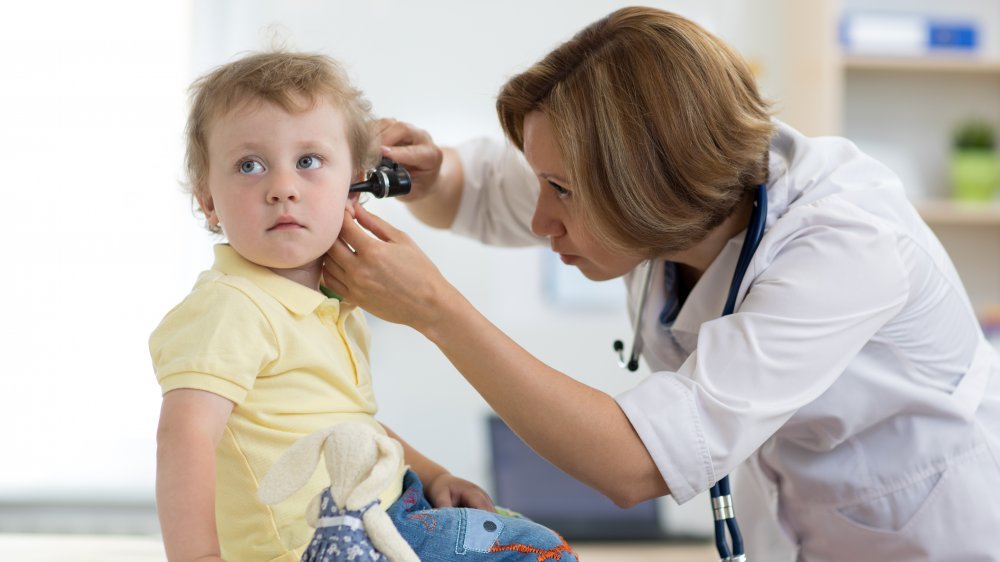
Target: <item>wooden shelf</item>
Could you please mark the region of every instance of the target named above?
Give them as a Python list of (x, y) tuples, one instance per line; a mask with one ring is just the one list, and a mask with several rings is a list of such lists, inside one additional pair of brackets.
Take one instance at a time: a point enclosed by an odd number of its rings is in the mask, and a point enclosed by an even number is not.
[(917, 210), (927, 223), (932, 226), (939, 225), (964, 226), (1000, 226), (1000, 202), (966, 202), (947, 200), (929, 200), (915, 203)]
[(986, 74), (1000, 74), (1000, 60), (979, 58), (968, 56), (939, 54), (917, 57), (883, 57), (852, 55), (842, 55), (841, 59), (843, 67), (848, 70), (910, 71), (954, 72), (959, 73)]

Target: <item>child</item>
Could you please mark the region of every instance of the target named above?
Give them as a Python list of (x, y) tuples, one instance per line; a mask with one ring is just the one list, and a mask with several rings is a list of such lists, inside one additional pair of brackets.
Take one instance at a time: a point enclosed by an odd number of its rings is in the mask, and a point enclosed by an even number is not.
[[(316, 471), (307, 485), (281, 505), (266, 506), (257, 499), (257, 484), (278, 456), (302, 436), (344, 421), (359, 421), (399, 439), (377, 422), (368, 363), (369, 333), (361, 310), (322, 293), (322, 257), (337, 239), (354, 198), (347, 192), (352, 179), (379, 158), (369, 105), (335, 62), (325, 56), (282, 52), (251, 55), (218, 68), (195, 82), (187, 130), (187, 168), (192, 192), (213, 232), (224, 233), (229, 243), (216, 245), (214, 267), (201, 274), (190, 294), (163, 319), (150, 338), (150, 349), (163, 397), (158, 433), (156, 503), (169, 560), (298, 561), (314, 532), (304, 521), (307, 501), (329, 484), (325, 470)], [(427, 498), (437, 504), (493, 509), (489, 497), (477, 486), (452, 475), (401, 441), (410, 470), (401, 463), (393, 485), (381, 493), (380, 501), (417, 552), (470, 542), (469, 521), (489, 521), (497, 534), (505, 519), (491, 512), (469, 509), (430, 510)], [(498, 553), (491, 561), (522, 559), (530, 552), (524, 548), (561, 549), (551, 560), (575, 560), (556, 534), (519, 519), (487, 547)], [(431, 530), (424, 523), (430, 518), (438, 524)]]

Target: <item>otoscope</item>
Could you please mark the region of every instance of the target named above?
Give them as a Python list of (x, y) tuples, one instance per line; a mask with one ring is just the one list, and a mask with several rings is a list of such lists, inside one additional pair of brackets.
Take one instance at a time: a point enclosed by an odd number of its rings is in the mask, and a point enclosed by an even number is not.
[(412, 185), (411, 178), (407, 170), (388, 158), (383, 158), (376, 167), (367, 171), (365, 180), (351, 184), (349, 192), (354, 193), (368, 192), (378, 199), (409, 194)]
[[(371, 193), (374, 197), (379, 199), (409, 194), (412, 185), (411, 178), (407, 170), (388, 158), (382, 158), (378, 165), (374, 168), (366, 171), (366, 179), (360, 182), (352, 183), (349, 189), (349, 193)], [(328, 297), (341, 300), (340, 296), (324, 285), (320, 285), (321, 292)]]

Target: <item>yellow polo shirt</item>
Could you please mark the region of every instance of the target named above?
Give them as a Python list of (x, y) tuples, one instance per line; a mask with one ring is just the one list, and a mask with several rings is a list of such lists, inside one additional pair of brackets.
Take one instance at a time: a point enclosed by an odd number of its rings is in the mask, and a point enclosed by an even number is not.
[[(150, 337), (150, 348), (157, 378), (164, 393), (180, 388), (202, 389), (225, 397), (235, 404), (216, 454), (216, 517), (223, 558), (235, 561), (298, 561), (314, 532), (305, 522), (305, 510), (309, 500), (330, 482), (322, 461), (307, 486), (278, 506), (263, 505), (257, 498), (258, 484), (277, 458), (298, 439), (314, 431), (348, 420), (366, 423), (384, 433), (374, 417), (377, 405), (372, 390), (368, 354), (370, 335), (362, 311), (282, 277), (241, 257), (229, 245), (216, 245), (214, 268), (201, 274), (190, 294), (166, 316)], [(405, 465), (401, 464), (397, 481), (379, 497), (385, 509), (400, 496)]]

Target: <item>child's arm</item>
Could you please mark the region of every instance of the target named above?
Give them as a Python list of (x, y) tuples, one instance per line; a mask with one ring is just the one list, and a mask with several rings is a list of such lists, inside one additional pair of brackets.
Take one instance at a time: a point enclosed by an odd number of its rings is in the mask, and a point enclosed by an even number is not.
[(166, 393), (163, 398), (157, 438), (157, 468), (156, 489), (157, 509), (167, 556), (171, 562), (214, 562), (222, 560), (217, 536), (215, 516), (215, 450), (222, 436), (233, 405), (231, 401), (210, 392), (191, 389), (177, 389)]
[(405, 460), (422, 481), (427, 499), (435, 507), (467, 507), (495, 511), (494, 505), (489, 495), (483, 489), (471, 482), (454, 476), (446, 469), (425, 456), (415, 449), (383, 423), (384, 428), (389, 436), (399, 441), (403, 448)]

